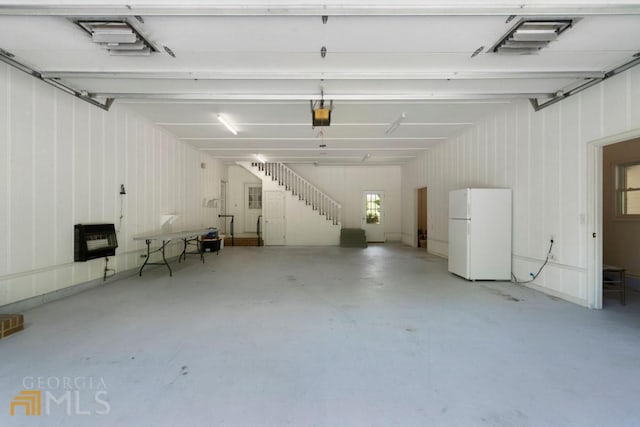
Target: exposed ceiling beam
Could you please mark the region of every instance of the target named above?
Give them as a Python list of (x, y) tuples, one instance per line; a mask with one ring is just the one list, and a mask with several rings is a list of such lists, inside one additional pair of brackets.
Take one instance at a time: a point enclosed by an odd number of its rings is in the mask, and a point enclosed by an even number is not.
[(579, 79), (602, 78), (606, 74), (602, 71), (557, 71), (551, 70), (549, 71), (528, 71), (516, 72), (510, 71), (430, 72), (288, 72), (284, 71), (236, 72), (178, 72), (144, 71), (135, 72), (129, 71), (40, 71), (43, 77), (53, 79), (61, 78), (68, 79), (150, 79), (173, 80), (256, 80), (315, 80), (322, 79), (326, 81), (337, 80), (468, 80), (525, 79)]
[[(132, 93), (120, 92), (116, 93), (106, 92), (90, 93), (93, 98), (105, 98), (147, 100), (189, 100), (194, 101), (217, 100), (288, 100), (292, 101), (318, 99), (318, 93), (284, 94), (278, 94), (226, 93)], [(500, 99), (541, 98), (552, 97), (554, 93), (443, 93), (429, 93), (376, 93), (338, 94), (325, 93), (324, 98), (337, 101), (360, 100), (402, 100), (406, 101), (431, 100), (477, 100)]]
[[(326, 151), (321, 151), (315, 155), (297, 156), (289, 156), (287, 155), (277, 156), (278, 159), (287, 159), (291, 160), (296, 159), (302, 159), (319, 158), (324, 160), (331, 159), (356, 159), (361, 162), (362, 157), (359, 155), (334, 156), (330, 156), (326, 155)], [(368, 158), (372, 160), (379, 159), (390, 159), (411, 158), (415, 158), (415, 155), (388, 155), (384, 156), (380, 155), (376, 155)], [(216, 156), (216, 158), (221, 159), (233, 159), (243, 157), (247, 155), (242, 154), (235, 156)]]
[[(210, 126), (219, 127), (223, 126), (222, 124), (213, 122), (155, 122), (154, 124), (161, 126)], [(426, 122), (422, 123), (410, 122), (403, 122), (401, 126), (458, 126), (473, 125), (473, 122), (442, 122), (434, 123)], [(309, 122), (289, 123), (245, 123), (237, 122), (236, 126), (270, 126), (281, 127), (286, 126), (297, 127), (309, 127)], [(340, 123), (332, 121), (331, 127), (348, 126), (382, 126), (387, 127), (389, 123), (369, 123), (365, 122), (355, 123)]]
[[(309, 99), (287, 100), (257, 100), (253, 99), (235, 100), (221, 100), (211, 99), (207, 100), (155, 99), (122, 99), (118, 101), (123, 104), (136, 105), (164, 105), (168, 103), (195, 105), (269, 105), (293, 105), (302, 104), (307, 106)], [(349, 105), (427, 105), (443, 104), (452, 105), (471, 105), (486, 104), (493, 105), (510, 103), (510, 99), (482, 99), (428, 100), (424, 99), (418, 100), (381, 100), (371, 99), (369, 100), (342, 100), (342, 103)]]
[(87, 16), (96, 17), (107, 16), (111, 17), (128, 16), (299, 16), (374, 16), (378, 15), (391, 16), (419, 15), (460, 16), (482, 16), (511, 15), (526, 16), (569, 15), (574, 16), (640, 14), (640, 5), (615, 3), (605, 4), (531, 4), (507, 5), (503, 3), (489, 4), (422, 4), (398, 5), (394, 4), (382, 5), (303, 5), (294, 3), (288, 4), (259, 4), (238, 6), (227, 3), (218, 5), (185, 5), (177, 3), (158, 5), (125, 5), (117, 6), (105, 4), (101, 5), (0, 5), (0, 15), (39, 16)]
[[(178, 139), (185, 141), (319, 141), (321, 139), (316, 137), (238, 137), (233, 136), (229, 137), (184, 137)], [(376, 140), (389, 141), (414, 141), (437, 140), (443, 140), (448, 138), (444, 136), (437, 136), (435, 137), (354, 137), (326, 137), (322, 138), (323, 141), (372, 141)]]
[[(320, 149), (317, 147), (282, 148), (273, 148), (270, 147), (266, 148), (262, 148), (266, 151), (319, 151), (319, 150), (336, 151), (396, 151), (400, 152), (405, 151), (421, 151), (429, 149), (428, 147), (408, 147), (410, 148), (375, 147), (377, 148), (367, 147), (350, 148), (336, 147), (324, 148)], [(254, 152), (258, 149), (254, 147), (244, 148), (239, 147), (235, 148), (200, 147), (199, 150), (204, 151), (227, 151), (231, 152), (242, 151), (247, 151)]]

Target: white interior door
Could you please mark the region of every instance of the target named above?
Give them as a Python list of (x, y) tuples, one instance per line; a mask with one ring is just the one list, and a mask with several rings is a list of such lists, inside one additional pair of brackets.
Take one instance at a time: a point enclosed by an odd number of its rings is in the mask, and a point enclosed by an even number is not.
[(245, 183), (245, 190), (244, 229), (244, 233), (253, 233), (257, 232), (257, 223), (258, 217), (262, 212), (262, 189), (261, 184), (251, 183)]
[(384, 221), (384, 192), (380, 191), (363, 191), (362, 208), (362, 227), (365, 231), (368, 242), (385, 242)]
[(264, 221), (264, 239), (265, 245), (284, 245), (286, 241), (285, 230), (285, 205), (284, 192), (280, 191), (265, 191), (265, 208), (263, 217)]

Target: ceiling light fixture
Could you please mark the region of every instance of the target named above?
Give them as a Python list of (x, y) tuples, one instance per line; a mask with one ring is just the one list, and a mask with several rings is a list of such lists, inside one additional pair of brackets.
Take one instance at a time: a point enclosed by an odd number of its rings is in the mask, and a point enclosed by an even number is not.
[(479, 54), (484, 50), (484, 46), (481, 46), (478, 48), (472, 53), (471, 58), (473, 58), (477, 56)]
[(255, 154), (255, 158), (262, 163), (266, 163), (266, 159), (260, 154)]
[(238, 130), (226, 119), (221, 115), (219, 114), (218, 113), (217, 117), (220, 122), (233, 134), (236, 135), (238, 134)]
[(406, 113), (402, 112), (400, 116), (392, 122), (389, 126), (385, 131), (385, 134), (389, 134), (394, 132), (399, 126), (402, 121), (406, 118)]
[(126, 20), (99, 20), (93, 21), (81, 20), (75, 22), (85, 31), (90, 34), (93, 42), (107, 49), (112, 56), (149, 56), (151, 52), (156, 52), (159, 50), (155, 46), (141, 35), (131, 23)]
[(167, 46), (164, 46), (164, 49), (171, 57), (176, 58), (176, 56), (172, 49)]
[(519, 22), (491, 48), (491, 52), (506, 54), (534, 54), (543, 48), (547, 47), (550, 42), (556, 40), (560, 34), (573, 26), (577, 19), (572, 18), (568, 19), (543, 20), (537, 19), (524, 19)]
[(312, 116), (312, 128), (315, 128), (317, 126), (330, 126), (331, 116), (331, 112), (333, 108), (333, 101), (330, 101), (328, 108), (325, 108), (324, 91), (321, 86), (321, 97), (320, 101), (313, 102), (315, 101), (311, 100), (310, 103), (311, 110)]
[(370, 158), (372, 156), (370, 155), (372, 154), (368, 153), (364, 155), (361, 161), (364, 162)]

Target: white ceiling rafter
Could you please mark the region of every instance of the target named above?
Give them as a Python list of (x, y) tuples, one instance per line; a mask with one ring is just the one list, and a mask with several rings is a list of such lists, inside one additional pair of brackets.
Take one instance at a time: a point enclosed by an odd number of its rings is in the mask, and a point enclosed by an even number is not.
[[(196, 101), (211, 100), (284, 100), (296, 101), (314, 99), (319, 95), (313, 93), (299, 94), (288, 94), (280, 93), (274, 94), (216, 93), (156, 93), (97, 92), (89, 94), (95, 98), (133, 99), (138, 100), (144, 99), (167, 100), (192, 100)], [(537, 98), (552, 97), (554, 92), (527, 92), (525, 93), (421, 93), (371, 94), (324, 94), (326, 98), (336, 101), (363, 100), (404, 100), (408, 101), (421, 100), (467, 100), (472, 99), (476, 100)]]
[(308, 80), (407, 80), (491, 80), (514, 79), (575, 79), (602, 78), (606, 74), (602, 71), (559, 71), (555, 70), (541, 71), (497, 71), (481, 71), (417, 72), (413, 71), (399, 72), (395, 71), (373, 72), (353, 72), (343, 71), (310, 73), (306, 72), (275, 71), (195, 72), (132, 71), (41, 71), (43, 78), (104, 79), (150, 79), (183, 80), (258, 80), (278, 79), (287, 80), (293, 79)]
[[(377, 138), (365, 137), (324, 137), (324, 141), (394, 141), (415, 141), (438, 140), (446, 140), (447, 136), (438, 136), (436, 137), (381, 137)], [(306, 138), (302, 137), (250, 137), (246, 138), (240, 137), (238, 138), (233, 138), (233, 141), (313, 141), (317, 141), (318, 137), (310, 137)], [(180, 140), (187, 141), (226, 141), (230, 138), (222, 137), (184, 137)]]
[(113, 5), (113, 0), (110, 5), (105, 4), (87, 5), (28, 4), (0, 6), (0, 14), (19, 16), (115, 16), (283, 16), (419, 16), (423, 15), (438, 16), (456, 16), (517, 15), (521, 16), (576, 15), (618, 15), (634, 13), (640, 13), (640, 5), (626, 2), (614, 3), (589, 2), (577, 3), (566, 2), (557, 4), (529, 2), (522, 2), (513, 4), (478, 2), (474, 4), (455, 4), (419, 2), (412, 4), (354, 4), (340, 5), (324, 3), (320, 4), (280, 3), (250, 4), (239, 6), (227, 3), (214, 5), (198, 4), (186, 5), (178, 3), (172, 4), (141, 5), (131, 4)]
[[(154, 124), (161, 126), (222, 126), (221, 124), (212, 122), (155, 122)], [(459, 126), (472, 125), (474, 122), (454, 122), (426, 123), (419, 123), (403, 122), (402, 126)], [(236, 125), (241, 126), (300, 126), (307, 127), (310, 125), (306, 122), (292, 123), (248, 123), (236, 123)], [(350, 126), (381, 126), (386, 127), (389, 125), (385, 123), (340, 123), (332, 122), (331, 127)]]

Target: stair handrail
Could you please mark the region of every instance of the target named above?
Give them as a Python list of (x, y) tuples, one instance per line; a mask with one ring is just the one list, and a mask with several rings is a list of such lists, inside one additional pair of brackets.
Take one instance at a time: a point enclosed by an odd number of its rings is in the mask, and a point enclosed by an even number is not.
[[(322, 190), (318, 188), (315, 184), (313, 184), (300, 175), (292, 169), (282, 163), (274, 162), (268, 162), (264, 164), (275, 165), (280, 165), (284, 170), (289, 172), (297, 178), (304, 182), (306, 184), (316, 189), (326, 198), (331, 202), (335, 204), (341, 208), (341, 204), (332, 198)], [(261, 163), (258, 163), (258, 166), (265, 165)], [(261, 170), (265, 170), (262, 167)]]
[(261, 243), (261, 223), (262, 215), (258, 215), (258, 217), (256, 225), (258, 240), (258, 246), (262, 246)]
[[(295, 195), (300, 195), (301, 192), (308, 193), (310, 188), (312, 194), (304, 194), (309, 197), (304, 199), (313, 206), (317, 206), (322, 215), (334, 221), (335, 224), (341, 224), (341, 204), (335, 200), (314, 184), (307, 180), (295, 171), (282, 163), (274, 162), (257, 163), (253, 162), (251, 166), (256, 166), (262, 172), (276, 180), (283, 185)], [(335, 207), (335, 211), (327, 208), (325, 201)]]
[[(230, 225), (230, 231), (232, 246), (235, 246), (234, 233), (234, 219), (235, 215), (225, 215), (219, 214), (218, 217), (220, 218), (231, 218)], [(225, 220), (226, 223), (226, 219)]]

